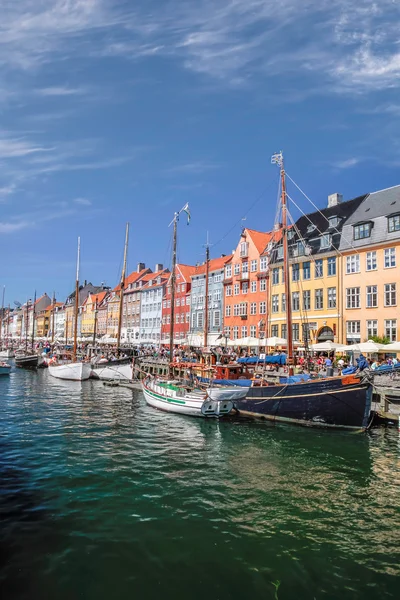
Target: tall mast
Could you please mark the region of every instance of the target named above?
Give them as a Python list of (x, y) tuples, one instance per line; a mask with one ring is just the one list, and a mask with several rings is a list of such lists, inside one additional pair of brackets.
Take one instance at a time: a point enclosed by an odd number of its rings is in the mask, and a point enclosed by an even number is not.
[(3, 332), (4, 312), (4, 307), (5, 291), (6, 287), (4, 284), (3, 288), (2, 297), (1, 311), (0, 328), (0, 347), (1, 345), (1, 344), (3, 336)]
[(288, 250), (288, 231), (287, 204), (286, 183), (286, 179), (284, 167), (284, 161), (282, 152), (281, 152), (278, 159), (278, 163), (280, 167), (281, 185), (282, 222), (283, 250), (284, 274), (286, 305), (287, 346), (288, 352), (288, 363), (292, 362), (294, 357), (293, 348), (292, 312), (290, 285), (289, 253)]
[(92, 344), (94, 349), (95, 346), (97, 330), (98, 309), (97, 297), (96, 295), (95, 307), (94, 314), (94, 322), (93, 339)]
[(127, 256), (129, 233), (129, 223), (127, 223), (126, 226), (125, 244), (124, 249), (124, 254), (123, 267), (121, 276), (120, 289), (119, 314), (118, 324), (117, 343), (117, 353), (119, 353), (120, 348), (121, 330), (122, 326), (123, 308), (123, 294), (125, 286), (126, 271), (127, 261)]
[(173, 351), (174, 345), (173, 341), (174, 335), (174, 329), (175, 307), (175, 289), (176, 275), (177, 235), (177, 225), (179, 213), (175, 213), (173, 223), (173, 241), (172, 264), (172, 271), (170, 280), (171, 292), (171, 311), (170, 334), (170, 363), (172, 363), (173, 357)]
[(80, 259), (80, 237), (78, 237), (77, 265), (76, 276), (75, 298), (74, 319), (74, 335), (73, 354), (73, 358), (76, 363), (77, 356), (77, 343), (78, 323), (79, 301), (79, 281)]
[(52, 310), (52, 334), (51, 341), (53, 344), (54, 340), (54, 336), (55, 318), (55, 291), (53, 291), (53, 295)]
[(209, 250), (208, 235), (207, 233), (206, 254), (206, 269), (205, 278), (206, 276), (205, 283), (205, 307), (204, 330), (204, 347), (207, 348), (208, 344), (208, 340), (209, 320), (208, 316), (209, 308), (209, 303), (208, 299), (209, 291)]
[(7, 322), (6, 324), (7, 346), (9, 342), (9, 335), (10, 317), (11, 317), (10, 310), (10, 305), (9, 303), (8, 308)]
[(29, 300), (27, 300), (26, 307), (25, 329), (25, 352), (27, 352), (28, 344), (28, 339), (29, 319)]
[(32, 317), (33, 322), (32, 323), (32, 328), (31, 347), (32, 352), (34, 350), (34, 346), (35, 326), (35, 322), (36, 302), (36, 290), (35, 290), (33, 306)]

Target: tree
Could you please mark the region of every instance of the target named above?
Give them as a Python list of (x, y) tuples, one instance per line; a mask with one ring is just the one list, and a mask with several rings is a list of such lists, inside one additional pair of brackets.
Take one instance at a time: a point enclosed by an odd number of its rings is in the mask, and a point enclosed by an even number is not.
[(376, 335), (377, 336), (372, 336), (370, 339), (376, 343), (386, 345), (390, 343), (390, 339), (384, 336), (380, 336)]

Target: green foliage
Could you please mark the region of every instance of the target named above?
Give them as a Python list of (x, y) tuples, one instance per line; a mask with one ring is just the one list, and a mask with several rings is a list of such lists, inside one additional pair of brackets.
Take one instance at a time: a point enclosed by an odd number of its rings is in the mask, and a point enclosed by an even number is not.
[(389, 344), (390, 342), (389, 338), (388, 338), (384, 336), (372, 336), (370, 339), (376, 343), (383, 344)]

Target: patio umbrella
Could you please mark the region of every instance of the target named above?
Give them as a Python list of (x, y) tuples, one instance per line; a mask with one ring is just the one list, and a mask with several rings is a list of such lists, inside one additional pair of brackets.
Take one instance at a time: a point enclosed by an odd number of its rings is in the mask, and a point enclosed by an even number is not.
[(338, 350), (342, 348), (342, 345), (333, 342), (328, 340), (328, 341), (318, 343), (314, 344), (311, 345), (311, 349), (314, 351), (331, 351)]
[(377, 343), (371, 340), (367, 340), (369, 341), (357, 344), (355, 344), (350, 346), (346, 346), (346, 349), (350, 350), (357, 351), (364, 353), (376, 353), (381, 351), (387, 348), (387, 345)]
[(400, 342), (393, 342), (390, 344), (384, 345), (384, 350), (386, 350), (392, 352), (400, 352)]
[(287, 345), (287, 341), (286, 339), (275, 336), (271, 337), (270, 337), (265, 340), (263, 345), (271, 347), (278, 346), (283, 346)]

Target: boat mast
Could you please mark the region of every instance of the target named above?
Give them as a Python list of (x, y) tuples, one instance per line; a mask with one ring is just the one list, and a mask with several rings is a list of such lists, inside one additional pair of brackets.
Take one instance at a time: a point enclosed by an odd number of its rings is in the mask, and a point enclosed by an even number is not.
[(208, 316), (209, 310), (209, 303), (208, 299), (209, 289), (209, 249), (208, 234), (207, 232), (206, 255), (206, 269), (205, 278), (206, 276), (205, 283), (205, 307), (204, 330), (204, 347), (207, 348), (208, 346), (208, 340), (209, 320)]
[(288, 240), (288, 229), (286, 181), (283, 155), (281, 151), (277, 161), (280, 167), (281, 185), (282, 222), (283, 250), (284, 276), (286, 304), (286, 320), (287, 336), (288, 364), (292, 363), (294, 355), (293, 350), (292, 310), (290, 287), (290, 274), (289, 263)]
[(54, 340), (54, 336), (55, 318), (55, 291), (53, 292), (52, 313), (52, 335), (51, 342), (53, 345)]
[(28, 339), (29, 319), (29, 300), (27, 300), (26, 305), (26, 309), (25, 328), (25, 351), (27, 354), (28, 343)]
[(4, 307), (5, 291), (6, 287), (5, 285), (3, 286), (2, 299), (1, 311), (0, 328), (0, 347), (2, 346), (3, 332), (4, 312)]
[(129, 237), (129, 222), (126, 225), (126, 230), (124, 250), (123, 268), (122, 270), (120, 286), (119, 314), (118, 324), (117, 341), (117, 355), (120, 351), (120, 344), (122, 323), (123, 311), (123, 300), (125, 284), (126, 273), (127, 259), (128, 241)]
[(32, 319), (33, 319), (32, 328), (31, 347), (32, 353), (34, 349), (34, 345), (35, 327), (35, 321), (36, 301), (36, 290), (35, 290), (33, 306)]
[(80, 258), (80, 237), (78, 237), (77, 265), (76, 276), (75, 298), (74, 317), (74, 333), (73, 356), (73, 361), (76, 362), (77, 356), (77, 343), (78, 323), (79, 301), (79, 280)]
[(97, 328), (98, 310), (97, 295), (96, 297), (94, 315), (94, 324), (93, 339), (92, 343), (93, 347), (94, 350), (96, 340)]
[(175, 306), (175, 284), (176, 280), (177, 242), (177, 225), (179, 214), (175, 212), (173, 222), (173, 241), (172, 264), (172, 271), (170, 280), (171, 292), (171, 311), (170, 334), (170, 365), (173, 360), (173, 352), (174, 344), (173, 340), (174, 336), (174, 328)]
[[(8, 306), (8, 311), (6, 327), (7, 345), (8, 347), (9, 343), (9, 335), (10, 317), (10, 303)], [(12, 341), (11, 343), (11, 348), (12, 346)]]

